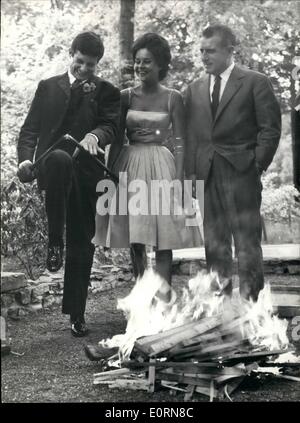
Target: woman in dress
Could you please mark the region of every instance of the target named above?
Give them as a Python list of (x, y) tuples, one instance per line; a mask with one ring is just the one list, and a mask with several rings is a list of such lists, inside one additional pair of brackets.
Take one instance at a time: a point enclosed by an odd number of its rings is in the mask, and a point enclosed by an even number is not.
[[(122, 149), (113, 167), (114, 172), (127, 172), (127, 181), (128, 185), (133, 181), (144, 181), (149, 188), (152, 181), (166, 181), (170, 183), (174, 180), (183, 181), (183, 170), (185, 127), (185, 114), (182, 96), (178, 91), (162, 86), (161, 81), (166, 77), (171, 59), (170, 49), (167, 40), (155, 33), (146, 33), (136, 40), (133, 47), (134, 70), (141, 83), (133, 88), (126, 89), (121, 92), (121, 136), (126, 135), (128, 142)], [(147, 265), (146, 254), (146, 245), (152, 246), (155, 250), (156, 262), (156, 270), (167, 283), (156, 296), (167, 302), (171, 299), (172, 255), (172, 249), (185, 248), (199, 246), (201, 238), (198, 228), (185, 227), (185, 214), (176, 215), (170, 201), (170, 213), (165, 214), (157, 204), (157, 200), (149, 195), (148, 202), (148, 213), (134, 214), (128, 207), (127, 214), (109, 215), (109, 224), (104, 224), (104, 217), (96, 214), (96, 232), (94, 240), (94, 244), (114, 248), (123, 248), (130, 247), (135, 277), (141, 277)], [(172, 130), (174, 154), (164, 145)], [(168, 193), (164, 192), (167, 184), (160, 193), (160, 200), (166, 200)], [(128, 191), (128, 205), (133, 196), (132, 192)]]

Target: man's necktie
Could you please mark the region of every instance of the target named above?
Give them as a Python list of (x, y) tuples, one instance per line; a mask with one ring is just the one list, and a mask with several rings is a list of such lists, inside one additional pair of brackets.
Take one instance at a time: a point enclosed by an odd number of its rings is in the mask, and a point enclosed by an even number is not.
[(78, 79), (77, 79), (72, 83), (71, 88), (71, 105), (70, 107), (75, 110), (76, 109), (78, 108), (82, 100), (83, 94), (83, 90), (79, 88), (82, 88), (82, 81)]
[(212, 101), (211, 105), (213, 118), (215, 118), (217, 110), (219, 103), (220, 89), (221, 79), (220, 75), (216, 75), (215, 77), (215, 81), (212, 94)]
[(77, 79), (72, 83), (71, 88), (73, 90), (77, 88), (81, 85), (82, 81), (78, 79)]

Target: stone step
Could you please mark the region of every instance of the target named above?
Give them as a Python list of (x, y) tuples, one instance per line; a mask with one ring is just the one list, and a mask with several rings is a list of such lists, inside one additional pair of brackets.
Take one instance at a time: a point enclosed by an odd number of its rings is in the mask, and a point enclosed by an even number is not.
[[(262, 244), (264, 272), (267, 274), (286, 274), (295, 275), (300, 274), (300, 244), (282, 244), (278, 245)], [(194, 274), (199, 270), (206, 269), (205, 251), (203, 246), (199, 248), (194, 248), (173, 250), (173, 271), (177, 274), (184, 274), (189, 275)], [(235, 252), (233, 247), (234, 270), (235, 274), (237, 271), (237, 261), (235, 257)], [(154, 258), (154, 252), (149, 253), (149, 258)]]
[(271, 286), (272, 303), (274, 311), (278, 313), (282, 317), (287, 317), (300, 316), (300, 284), (295, 286), (275, 285)]
[(1, 272), (1, 293), (18, 290), (18, 289), (23, 288), (27, 286), (27, 282), (26, 277), (24, 273), (5, 272)]
[[(271, 261), (297, 261), (300, 265), (300, 244), (282, 244), (278, 245), (264, 244), (262, 246), (263, 256), (263, 260), (266, 262)], [(191, 261), (199, 259), (205, 259), (205, 251), (203, 246), (199, 248), (195, 248), (181, 249), (173, 250), (173, 262), (182, 261)], [(235, 254), (233, 246), (233, 258)]]

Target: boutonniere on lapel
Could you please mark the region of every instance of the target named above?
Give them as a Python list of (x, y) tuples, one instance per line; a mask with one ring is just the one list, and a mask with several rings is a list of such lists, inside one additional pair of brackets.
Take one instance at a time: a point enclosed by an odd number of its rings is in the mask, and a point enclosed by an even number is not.
[(96, 84), (93, 82), (91, 82), (85, 81), (82, 86), (82, 89), (84, 94), (88, 94), (94, 92), (96, 88)]

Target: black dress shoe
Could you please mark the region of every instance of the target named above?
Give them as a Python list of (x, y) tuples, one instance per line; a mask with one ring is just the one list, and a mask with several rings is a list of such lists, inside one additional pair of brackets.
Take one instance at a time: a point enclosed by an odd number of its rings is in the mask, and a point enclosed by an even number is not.
[(113, 348), (106, 348), (99, 346), (90, 344), (86, 344), (84, 349), (85, 351), (86, 356), (92, 361), (100, 361), (102, 360), (110, 357), (118, 352), (118, 348), (117, 347)]
[(74, 322), (71, 322), (71, 334), (75, 337), (82, 337), (86, 336), (89, 332), (89, 331), (85, 323), (83, 322), (78, 321)]
[(46, 262), (47, 268), (50, 272), (56, 272), (62, 267), (63, 261), (63, 248), (60, 246), (49, 246), (48, 249), (47, 264)]

